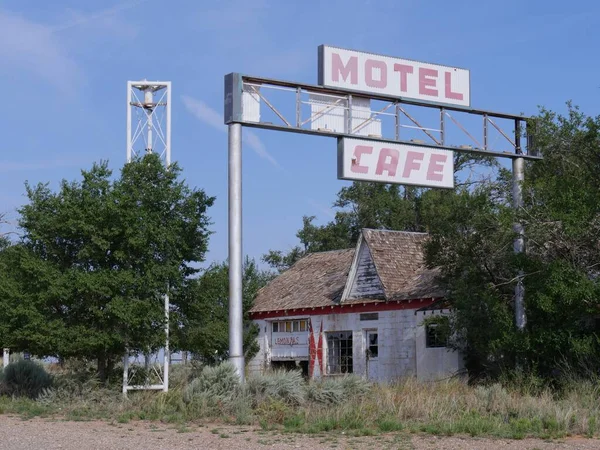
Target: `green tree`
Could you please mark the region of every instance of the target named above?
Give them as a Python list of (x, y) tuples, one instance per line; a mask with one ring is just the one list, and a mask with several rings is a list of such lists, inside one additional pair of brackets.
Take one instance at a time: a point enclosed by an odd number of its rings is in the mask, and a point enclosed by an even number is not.
[(22, 243), (8, 249), (5, 259), (10, 266), (11, 275), (5, 285), (7, 307), (0, 312), (0, 322), (10, 324), (2, 337), (4, 344), (16, 350), (28, 350), (35, 354), (97, 359), (99, 376), (103, 380), (117, 358), (122, 356), (126, 347), (134, 351), (154, 350), (164, 344), (164, 319), (163, 297), (168, 290), (175, 292), (183, 286), (187, 277), (197, 271), (192, 264), (203, 260), (209, 238), (207, 209), (215, 201), (201, 190), (191, 189), (179, 178), (181, 169), (175, 164), (166, 169), (157, 155), (147, 155), (124, 166), (118, 179), (113, 180), (106, 163), (96, 164), (88, 171), (82, 171), (82, 181), (63, 181), (58, 192), (52, 192), (47, 185), (27, 186), (28, 204), (21, 208), (20, 226), (23, 233)]
[(324, 225), (314, 225), (315, 216), (304, 216), (302, 227), (296, 235), (301, 245), (293, 248), (287, 253), (275, 250), (269, 251), (263, 258), (271, 267), (281, 272), (287, 269), (300, 258), (308, 253), (348, 248), (352, 247), (356, 244), (362, 228), (389, 229), (397, 229), (415, 231), (420, 231), (424, 229), (420, 219), (420, 206), (423, 195), (427, 195), (426, 190), (417, 188), (366, 182), (354, 182), (351, 186), (342, 188), (337, 195), (334, 205), (337, 210), (334, 220)]
[[(178, 337), (180, 347), (189, 350), (206, 362), (211, 363), (222, 361), (228, 357), (229, 341), (228, 325), (229, 321), (229, 268), (227, 263), (221, 263), (212, 265), (201, 273), (198, 278), (188, 280), (187, 285), (181, 294), (185, 298), (180, 301), (180, 315), (183, 319), (179, 328)], [(260, 270), (254, 260), (246, 258), (243, 265), (242, 290), (244, 332), (243, 343), (244, 353), (247, 360), (255, 355), (258, 350), (258, 345), (256, 339), (258, 332), (257, 326), (250, 320), (248, 312), (259, 289), (272, 279), (273, 273)]]
[[(543, 110), (537, 120), (535, 140), (544, 157), (543, 161), (527, 163), (524, 188), (524, 207), (515, 213), (510, 206), (510, 173), (502, 171), (499, 178), (474, 191), (463, 191), (454, 196), (449, 208), (439, 208), (431, 227), (431, 240), (427, 249), (429, 265), (440, 267), (455, 311), (454, 328), (463, 338), (456, 343), (466, 352), (472, 375), (496, 375), (503, 369), (515, 367), (516, 360), (522, 368), (546, 375), (554, 373), (560, 364), (567, 364), (574, 370), (582, 369), (582, 363), (597, 370), (600, 366), (598, 329), (595, 324), (600, 305), (599, 267), (600, 261), (600, 146), (598, 138), (600, 119), (586, 117), (570, 105), (568, 115), (564, 117)], [(528, 322), (524, 333), (516, 332), (513, 317), (513, 298), (517, 272), (524, 271), (525, 303)], [(518, 220), (524, 223), (526, 231), (526, 254), (513, 255), (512, 242), (515, 236), (510, 225)]]
[[(454, 191), (421, 188), (409, 186), (389, 185), (372, 182), (353, 182), (350, 186), (341, 188), (333, 205), (337, 210), (334, 220), (322, 225), (314, 225), (315, 216), (303, 216), (302, 227), (296, 235), (301, 245), (293, 247), (289, 252), (271, 250), (263, 256), (263, 260), (279, 272), (286, 270), (305, 254), (315, 252), (349, 248), (355, 246), (363, 228), (382, 229), (423, 232), (428, 230), (430, 221), (436, 218), (435, 208), (440, 207), (452, 197)], [(495, 160), (487, 157), (456, 152), (454, 158), (455, 175), (457, 186), (466, 189), (470, 188), (475, 182), (458, 180), (458, 173), (475, 165), (494, 167), (498, 166)]]

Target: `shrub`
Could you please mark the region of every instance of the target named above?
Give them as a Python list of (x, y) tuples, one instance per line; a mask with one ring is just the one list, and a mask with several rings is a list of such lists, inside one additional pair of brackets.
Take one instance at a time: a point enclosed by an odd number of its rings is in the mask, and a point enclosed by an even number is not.
[(354, 398), (360, 398), (369, 392), (371, 388), (371, 384), (366, 380), (356, 375), (348, 375), (337, 378), (330, 378), (320, 382), (311, 382), (308, 387), (308, 399), (316, 403), (331, 404), (340, 404), (349, 399)]
[(1, 375), (2, 389), (2, 393), (14, 396), (25, 396), (35, 399), (45, 390), (51, 387), (52, 383), (52, 378), (40, 364), (27, 360), (21, 360), (9, 364), (4, 370)]
[(189, 403), (197, 396), (205, 397), (208, 401), (221, 402), (229, 400), (239, 391), (240, 381), (235, 368), (231, 363), (226, 362), (217, 366), (211, 367), (210, 366), (204, 367), (199, 376), (191, 381), (184, 391), (184, 402)]
[(306, 399), (306, 383), (300, 371), (289, 371), (281, 370), (262, 375), (256, 375), (248, 379), (246, 386), (246, 390), (253, 398), (255, 404), (259, 404), (268, 399), (280, 401), (290, 405), (300, 405), (304, 403)]

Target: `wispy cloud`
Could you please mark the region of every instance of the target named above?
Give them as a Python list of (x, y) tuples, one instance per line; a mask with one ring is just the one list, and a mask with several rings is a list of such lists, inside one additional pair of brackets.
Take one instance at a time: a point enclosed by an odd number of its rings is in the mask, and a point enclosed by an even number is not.
[(250, 147), (262, 158), (267, 160), (273, 165), (278, 168), (284, 170), (280, 165), (271, 155), (267, 150), (265, 146), (258, 136), (251, 130), (246, 130), (244, 134), (243, 138)]
[(329, 208), (322, 204), (309, 197), (306, 197), (305, 199), (307, 203), (320, 212), (324, 215), (331, 219), (335, 219), (335, 214), (331, 208)]
[(13, 71), (15, 66), (20, 69), (30, 71), (66, 92), (75, 84), (81, 80), (81, 71), (76, 62), (69, 56), (62, 43), (51, 31), (50, 27), (27, 20), (19, 15), (4, 11), (0, 11), (0, 57), (2, 64), (0, 70)]
[(120, 22), (117, 13), (124, 11), (148, 2), (150, 0), (134, 0), (121, 3), (100, 11), (89, 13), (69, 9), (67, 12), (71, 17), (71, 19), (62, 24), (49, 28), (54, 33), (64, 31), (83, 25), (99, 26), (120, 32), (125, 31), (129, 34), (131, 30), (125, 30), (125, 24)]
[[(187, 110), (200, 121), (222, 132), (226, 132), (227, 128), (223, 121), (223, 116), (215, 110), (202, 101), (184, 95), (181, 98)], [(243, 141), (260, 157), (266, 160), (275, 167), (283, 171), (286, 171), (271, 154), (267, 151), (266, 147), (260, 138), (251, 130), (245, 129), (243, 135)]]
[(244, 72), (269, 74), (273, 77), (288, 77), (310, 68), (316, 57), (316, 46), (308, 48), (295, 40), (290, 43), (270, 31), (273, 24), (273, 17), (282, 14), (290, 14), (281, 9), (287, 2), (276, 2), (265, 0), (229, 0), (206, 3), (196, 1), (196, 7), (191, 9), (186, 21), (190, 28), (210, 34), (212, 47), (217, 48), (220, 52), (235, 55), (236, 66), (242, 68)]
[(183, 103), (187, 110), (199, 120), (204, 123), (220, 131), (226, 132), (226, 126), (223, 120), (223, 115), (218, 113), (217, 111), (211, 108), (202, 101), (201, 101), (185, 95), (181, 96)]
[(66, 40), (60, 36), (60, 32), (85, 25), (85, 30), (101, 28), (104, 33), (113, 36), (121, 36), (132, 37), (137, 33), (136, 28), (124, 23), (118, 16), (120, 12), (150, 0), (134, 0), (122, 3), (101, 11), (89, 13), (84, 13), (72, 10), (67, 11), (71, 18), (64, 23), (54, 26), (36, 22), (28, 19), (20, 14), (0, 9), (0, 58), (2, 62), (0, 69), (12, 73), (17, 69), (31, 72), (66, 93), (71, 91), (82, 83), (84, 79), (83, 71), (74, 59), (70, 56)]
[[(182, 96), (181, 98), (187, 110), (200, 121), (221, 132), (226, 132), (227, 128), (223, 121), (223, 116), (203, 102), (188, 96)], [(257, 155), (266, 160), (278, 169), (285, 173), (289, 173), (287, 169), (281, 166), (277, 160), (268, 152), (264, 144), (256, 134), (251, 130), (245, 129), (243, 135), (243, 140)], [(336, 218), (333, 210), (313, 199), (309, 197), (303, 197), (305, 202), (317, 211), (330, 219)]]

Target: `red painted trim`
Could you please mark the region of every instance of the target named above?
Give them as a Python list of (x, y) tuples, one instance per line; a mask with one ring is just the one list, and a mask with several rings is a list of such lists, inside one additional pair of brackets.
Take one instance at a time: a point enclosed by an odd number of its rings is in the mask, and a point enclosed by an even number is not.
[(324, 307), (317, 307), (301, 308), (288, 310), (257, 312), (250, 313), (250, 318), (254, 320), (282, 317), (295, 316), (303, 316), (322, 315), (356, 313), (387, 311), (411, 309), (417, 309), (431, 305), (438, 299), (421, 299), (419, 300), (382, 302), (370, 303), (360, 303), (340, 305), (335, 305)]

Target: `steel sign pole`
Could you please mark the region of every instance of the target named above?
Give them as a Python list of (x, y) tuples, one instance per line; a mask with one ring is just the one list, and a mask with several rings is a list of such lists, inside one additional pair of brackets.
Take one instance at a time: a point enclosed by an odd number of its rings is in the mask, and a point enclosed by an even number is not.
[[(513, 178), (512, 192), (513, 200), (513, 208), (517, 211), (522, 207), (523, 203), (522, 184), (524, 180), (524, 158), (514, 158), (512, 162)], [(518, 274), (515, 290), (515, 323), (518, 331), (524, 331), (526, 324), (526, 314), (524, 306), (524, 287), (522, 282), (523, 272), (521, 269)], [(519, 254), (524, 252), (524, 226), (519, 222), (515, 222), (514, 226), (514, 230), (517, 235), (514, 240), (513, 247), (515, 253)], [(520, 139), (520, 125), (517, 123), (515, 127), (515, 146), (517, 154), (521, 154)]]
[(228, 180), (229, 226), (228, 230), (229, 238), (229, 359), (236, 369), (243, 384), (245, 376), (244, 371), (242, 304), (242, 126), (239, 122), (228, 125)]

